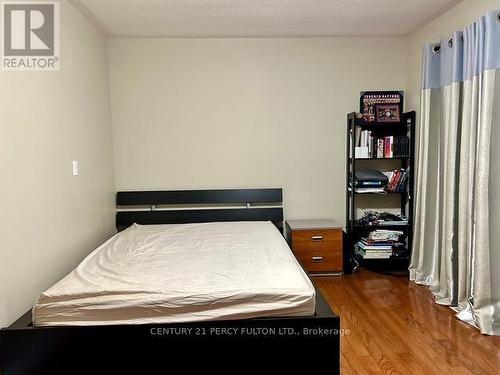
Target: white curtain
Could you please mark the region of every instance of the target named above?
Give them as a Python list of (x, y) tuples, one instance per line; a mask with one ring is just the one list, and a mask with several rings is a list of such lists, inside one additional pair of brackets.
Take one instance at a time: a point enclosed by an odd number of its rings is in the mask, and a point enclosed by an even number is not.
[(500, 335), (500, 70), (500, 12), (493, 10), (462, 31), (456, 32), (448, 39), (425, 47), (423, 55), (423, 81), (421, 97), (420, 121), (417, 130), (416, 192), (414, 237), (409, 277), (417, 283), (427, 285), (435, 297), (437, 303), (452, 306), (457, 312), (457, 317), (474, 325), (484, 334)]

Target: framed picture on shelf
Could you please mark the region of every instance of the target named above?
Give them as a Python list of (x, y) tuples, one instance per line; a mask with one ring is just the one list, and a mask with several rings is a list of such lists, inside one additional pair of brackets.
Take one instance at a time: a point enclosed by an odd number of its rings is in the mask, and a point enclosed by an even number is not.
[[(377, 119), (377, 114), (375, 108), (376, 105), (385, 105), (394, 107), (396, 105), (398, 114), (399, 120), (393, 120), (379, 121), (382, 122), (399, 122), (401, 119), (401, 115), (403, 112), (403, 91), (362, 91), (360, 97), (360, 112), (365, 122), (379, 122)], [(394, 109), (389, 112), (394, 113)]]
[(399, 105), (395, 104), (374, 104), (375, 120), (376, 122), (385, 123), (401, 122), (401, 115)]

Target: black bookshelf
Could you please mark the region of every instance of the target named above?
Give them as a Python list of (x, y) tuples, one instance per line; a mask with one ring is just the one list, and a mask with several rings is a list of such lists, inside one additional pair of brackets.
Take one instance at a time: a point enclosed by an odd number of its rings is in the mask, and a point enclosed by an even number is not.
[[(414, 190), (415, 124), (416, 114), (414, 110), (403, 114), (401, 123), (383, 123), (365, 122), (357, 117), (355, 112), (347, 114), (346, 169), (346, 232), (347, 238), (344, 257), (345, 273), (350, 273), (360, 265), (381, 272), (394, 272), (407, 271), (409, 264), (409, 255), (400, 257), (394, 255), (387, 259), (364, 259), (354, 253), (354, 245), (359, 239), (375, 229), (387, 229), (403, 231), (407, 249), (411, 249), (413, 237), (413, 210)], [(402, 192), (387, 192), (387, 194), (373, 193), (361, 193), (355, 191), (355, 172), (359, 161), (365, 166), (372, 161), (386, 161), (393, 160), (398, 161), (398, 168), (409, 169), (409, 176), (406, 191)], [(360, 195), (371, 197), (376, 196), (394, 196), (400, 194), (400, 213), (408, 217), (408, 224), (402, 225), (364, 225), (357, 222), (356, 212), (357, 202)], [(369, 157), (355, 158), (356, 134), (356, 126), (364, 130), (370, 130), (379, 136), (407, 136), (409, 140), (409, 154), (402, 157), (390, 158), (386, 157), (380, 158)]]

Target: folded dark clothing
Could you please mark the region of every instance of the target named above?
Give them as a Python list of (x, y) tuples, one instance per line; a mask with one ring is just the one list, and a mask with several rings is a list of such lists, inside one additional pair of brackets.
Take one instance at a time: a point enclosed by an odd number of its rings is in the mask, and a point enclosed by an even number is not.
[(388, 181), (388, 177), (386, 175), (381, 172), (377, 170), (367, 169), (361, 169), (355, 172), (355, 182), (358, 184), (366, 182), (379, 182), (385, 185)]

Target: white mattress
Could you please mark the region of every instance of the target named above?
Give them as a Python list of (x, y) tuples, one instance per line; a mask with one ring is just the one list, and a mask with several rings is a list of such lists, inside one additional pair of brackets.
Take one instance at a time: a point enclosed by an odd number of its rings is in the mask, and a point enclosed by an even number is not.
[(113, 237), (85, 258), (76, 269), (41, 295), (33, 309), (33, 321), (35, 326), (136, 324), (182, 322), (228, 319), (242, 319), (271, 316), (309, 316), (314, 314), (315, 304), (315, 291), (309, 279), (297, 262), (281, 234), (271, 222), (232, 222), (172, 225), (134, 225)]

